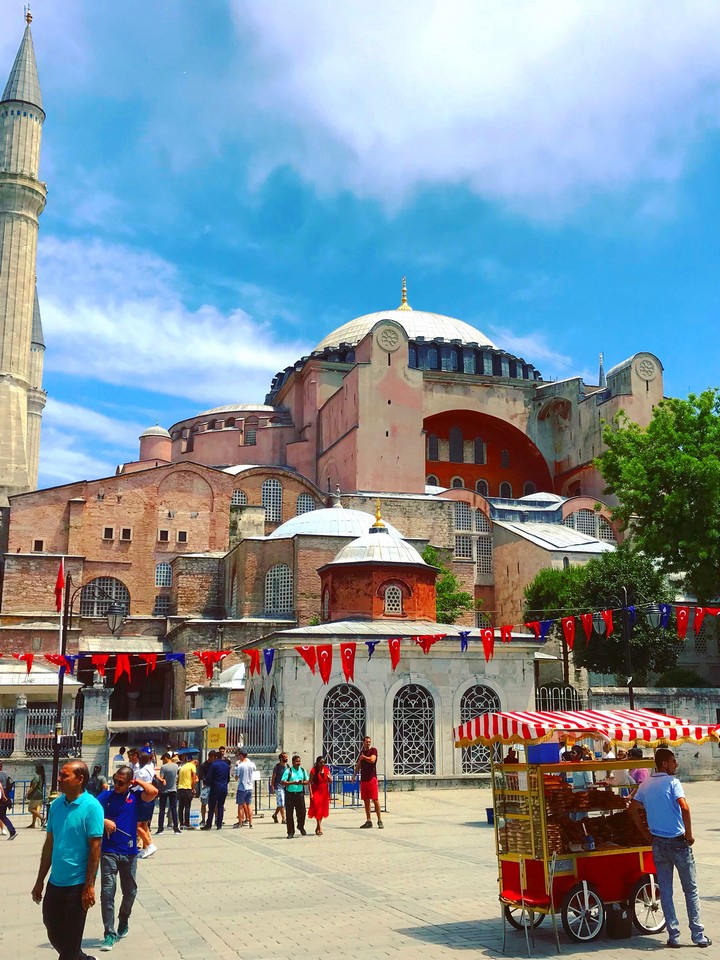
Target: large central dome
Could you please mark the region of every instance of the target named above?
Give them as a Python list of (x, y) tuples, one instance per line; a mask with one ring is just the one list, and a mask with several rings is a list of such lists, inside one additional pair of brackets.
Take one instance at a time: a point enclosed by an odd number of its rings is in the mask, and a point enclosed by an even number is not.
[(314, 349), (321, 350), (330, 347), (336, 347), (343, 343), (357, 345), (378, 321), (389, 319), (397, 322), (405, 329), (410, 339), (415, 340), (420, 336), (430, 341), (441, 338), (446, 341), (459, 340), (464, 344), (474, 344), (496, 348), (495, 344), (481, 331), (458, 319), (434, 313), (409, 309), (405, 307), (400, 309), (376, 312), (359, 317), (339, 327), (326, 336)]

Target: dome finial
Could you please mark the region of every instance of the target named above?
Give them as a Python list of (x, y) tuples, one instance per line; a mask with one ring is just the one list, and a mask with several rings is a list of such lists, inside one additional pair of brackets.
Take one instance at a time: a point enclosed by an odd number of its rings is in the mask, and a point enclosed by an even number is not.
[(376, 501), (375, 518), (375, 522), (371, 528), (371, 532), (381, 531), (386, 529), (381, 517), (381, 513), (380, 498), (377, 498)]
[(398, 310), (404, 310), (408, 311), (412, 310), (412, 308), (407, 301), (407, 292), (406, 277), (402, 277), (402, 298), (400, 306), (399, 305)]
[(30, 8), (30, 4), (25, 4), (24, 9), (26, 22), (28, 25), (32, 22), (33, 18)]

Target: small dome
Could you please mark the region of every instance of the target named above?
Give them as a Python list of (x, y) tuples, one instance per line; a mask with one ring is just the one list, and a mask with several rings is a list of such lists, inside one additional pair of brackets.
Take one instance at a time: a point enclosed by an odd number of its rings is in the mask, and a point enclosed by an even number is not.
[(158, 425), (154, 425), (146, 429), (139, 437), (140, 440), (150, 437), (161, 437), (167, 439), (171, 439), (170, 433), (165, 429)]
[(495, 347), (494, 343), (481, 331), (458, 319), (429, 312), (406, 309), (400, 309), (367, 314), (342, 325), (329, 334), (317, 345), (316, 350), (322, 350), (328, 347), (335, 347), (344, 342), (356, 346), (379, 321), (388, 319), (396, 322), (404, 328), (410, 339), (415, 340), (420, 337), (430, 340), (441, 338), (447, 341), (458, 340), (465, 344), (475, 343), (481, 346)]
[[(335, 506), (335, 507), (313, 510), (292, 518), (284, 523), (269, 535), (269, 538), (283, 538), (302, 535), (350, 537), (356, 538), (366, 534), (375, 521), (375, 517), (369, 513)], [(385, 523), (389, 536), (402, 540), (402, 535), (392, 525)]]
[(341, 549), (330, 564), (362, 563), (367, 562), (421, 565), (427, 565), (417, 550), (404, 540), (383, 531), (379, 532), (367, 532)]

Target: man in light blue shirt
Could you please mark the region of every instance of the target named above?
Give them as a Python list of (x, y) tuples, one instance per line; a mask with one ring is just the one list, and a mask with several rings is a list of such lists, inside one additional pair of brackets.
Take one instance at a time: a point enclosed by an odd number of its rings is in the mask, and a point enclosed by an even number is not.
[[(672, 895), (673, 867), (677, 869), (685, 897), (692, 940), (697, 947), (709, 947), (712, 942), (705, 934), (700, 919), (699, 900), (695, 862), (691, 848), (694, 843), (689, 805), (685, 798), (683, 787), (675, 776), (678, 764), (673, 751), (660, 747), (655, 753), (656, 771), (641, 783), (629, 807), (629, 814), (636, 827), (652, 845), (662, 906), (667, 926), (668, 936), (667, 947), (679, 948), (680, 929)], [(639, 818), (640, 807), (644, 807), (647, 816), (648, 830)]]

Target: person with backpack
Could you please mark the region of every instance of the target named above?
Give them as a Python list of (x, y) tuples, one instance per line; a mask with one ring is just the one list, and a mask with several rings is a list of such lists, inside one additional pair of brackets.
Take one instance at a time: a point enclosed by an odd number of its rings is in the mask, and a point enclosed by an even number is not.
[(35, 828), (37, 820), (42, 827), (43, 819), (42, 810), (45, 794), (46, 778), (44, 765), (38, 763), (35, 768), (35, 774), (32, 779), (26, 795), (28, 809), (32, 817), (32, 821), (26, 828)]
[(0, 780), (0, 823), (3, 827), (3, 833), (6, 827), (9, 834), (9, 840), (14, 840), (17, 836), (17, 831), (7, 816), (8, 807), (11, 805), (4, 786), (2, 780)]

